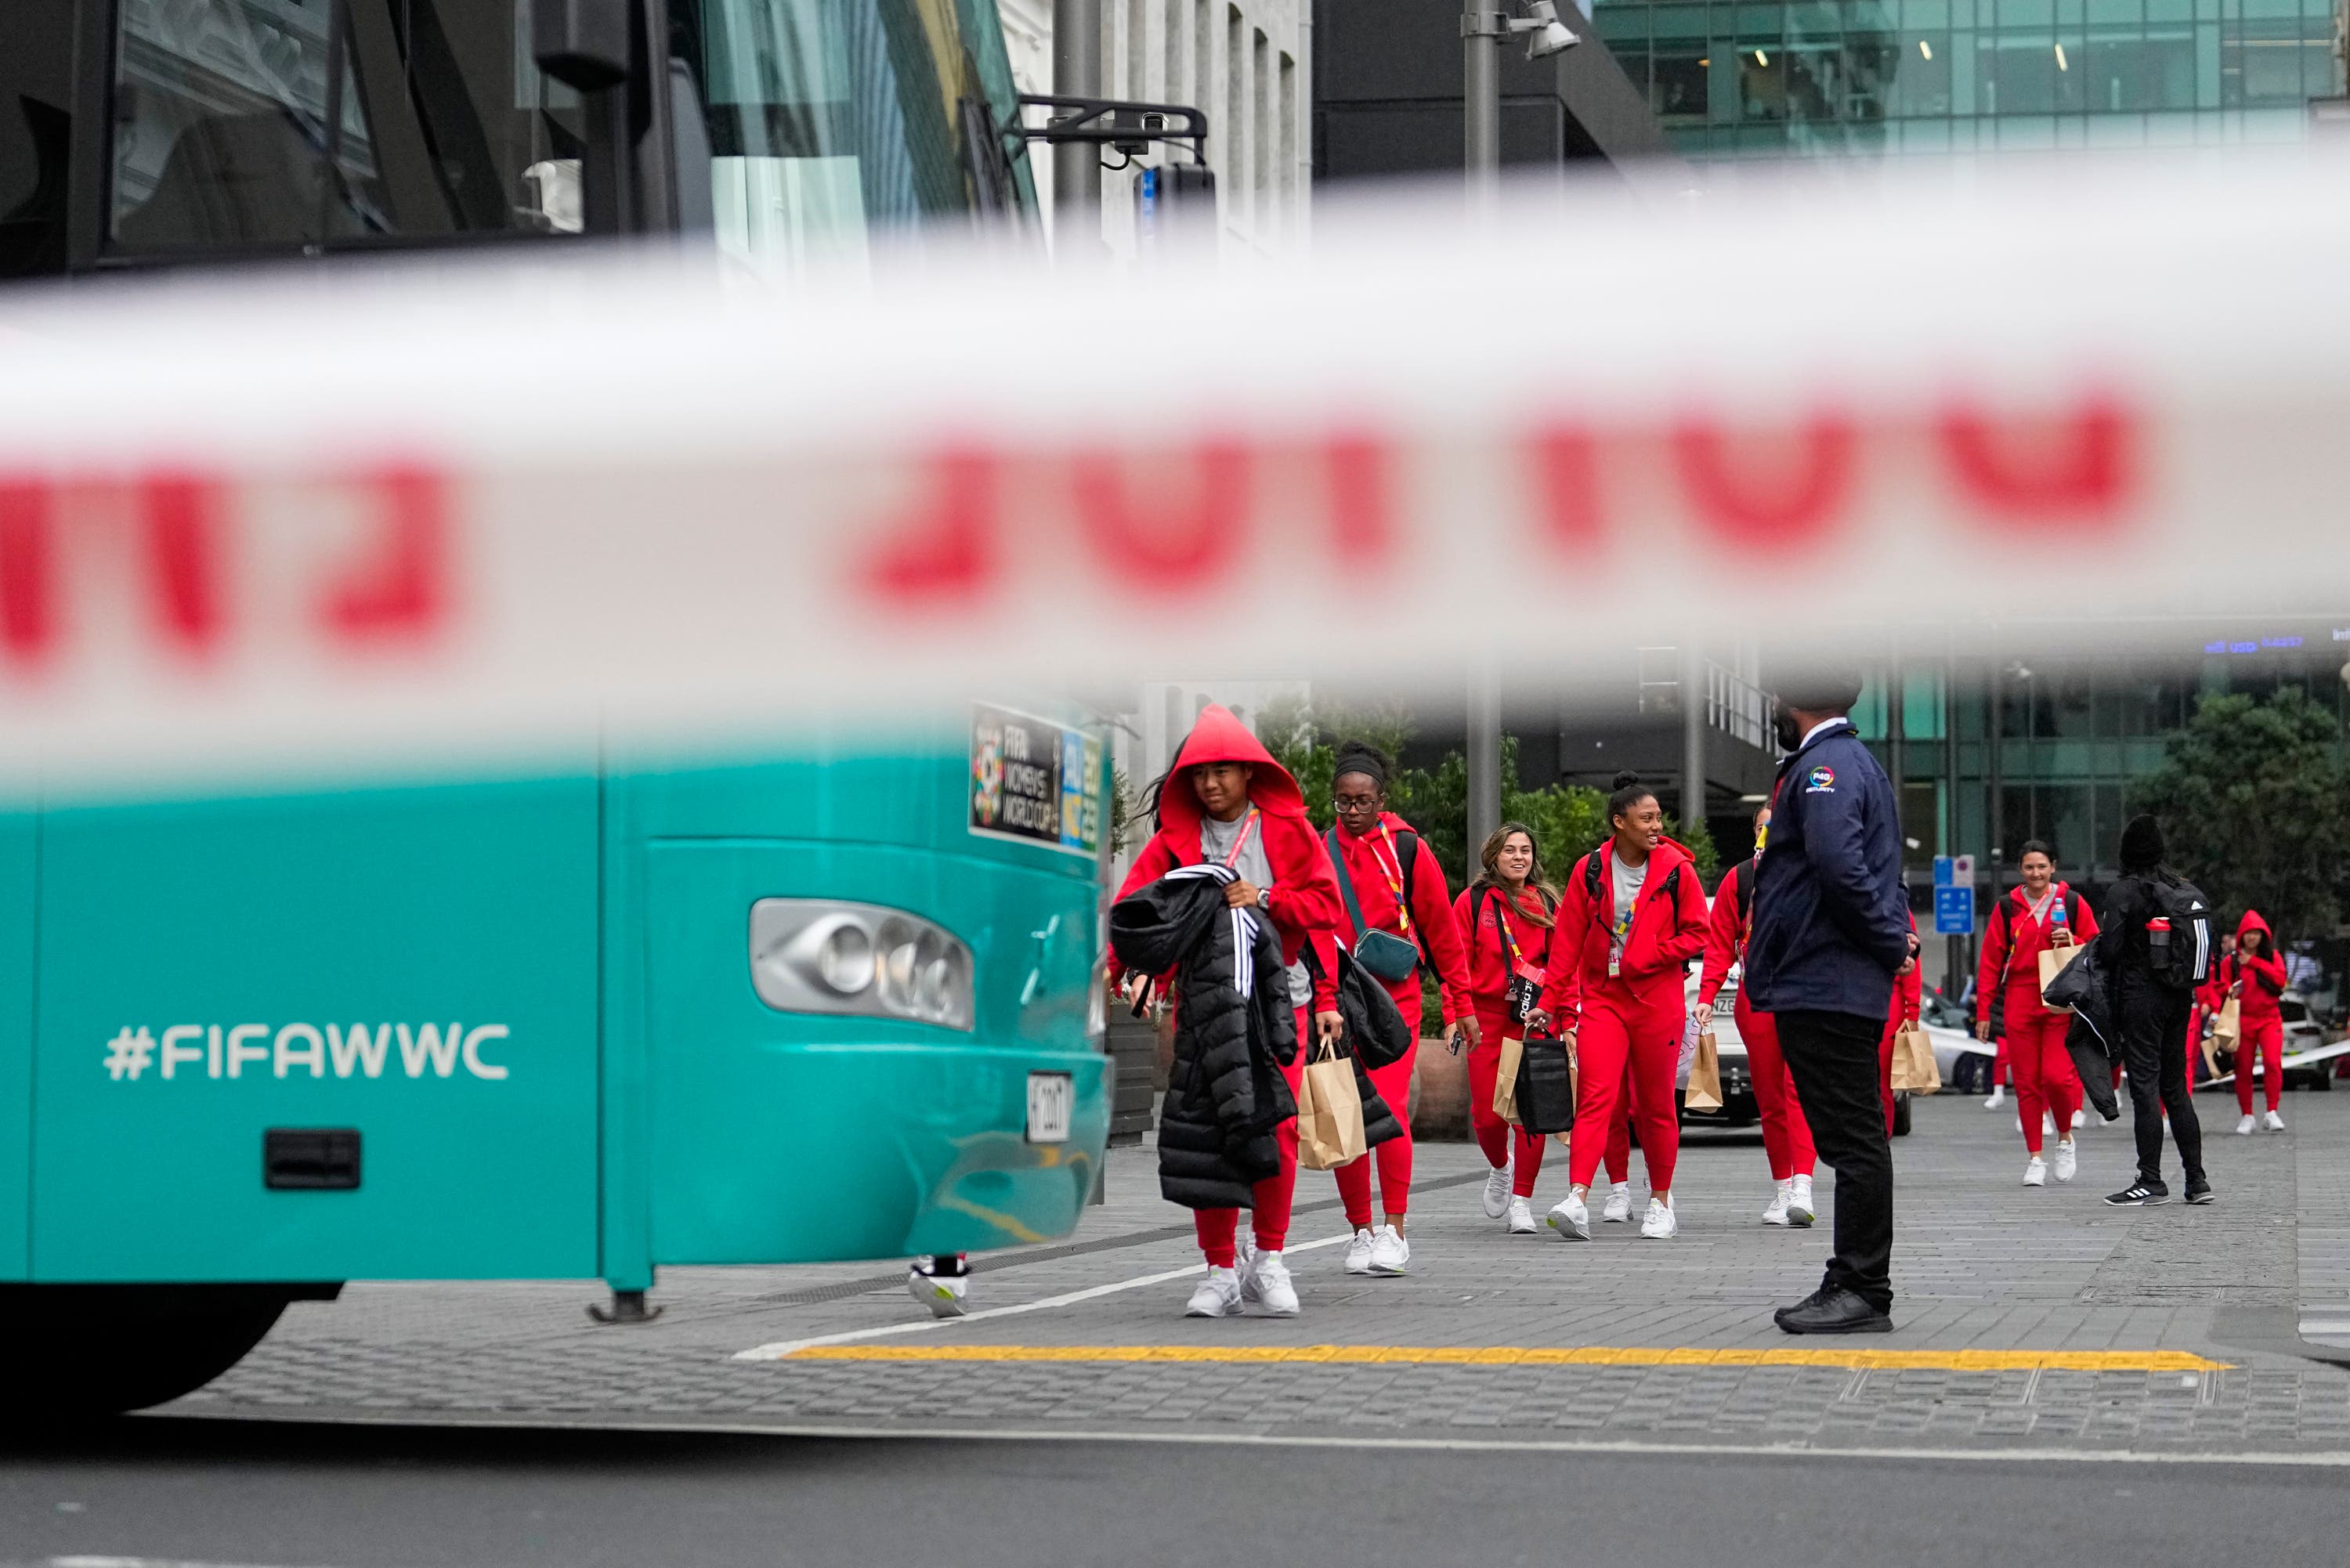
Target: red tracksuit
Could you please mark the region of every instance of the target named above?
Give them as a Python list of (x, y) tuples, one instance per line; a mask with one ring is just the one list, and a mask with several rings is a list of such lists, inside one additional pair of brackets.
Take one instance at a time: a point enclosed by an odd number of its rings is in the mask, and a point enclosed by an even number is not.
[[(1446, 1025), (1471, 1013), (1470, 969), (1442, 870), (1425, 843), (1419, 845), (1409, 869), (1409, 887), (1396, 836), (1415, 831), (1397, 815), (1384, 812), (1377, 827), (1359, 836), (1337, 827), (1335, 837), (1364, 919), (1374, 928), (1417, 942), (1438, 976)], [(1421, 1021), (1422, 988), (1418, 969), (1401, 981), (1384, 982), (1410, 1028), (1414, 1044), (1399, 1061), (1369, 1072), (1370, 1082), (1405, 1127), (1404, 1134), (1334, 1172), (1347, 1217), (1357, 1229), (1371, 1224), (1371, 1175), (1375, 1162), (1385, 1214), (1400, 1217), (1407, 1212), (1414, 1161), (1408, 1114)], [(1337, 939), (1351, 950), (1358, 939), (1342, 899)]]
[(2060, 1139), (2071, 1137), (2071, 1116), (2081, 1108), (2083, 1095), (2077, 1074), (2064, 1043), (2070, 1015), (2050, 1011), (2041, 1002), (2038, 954), (2052, 946), (2053, 917), (2059, 900), (2065, 900), (2074, 941), (2085, 944), (2096, 935), (2095, 917), (2085, 900), (2074, 897), (2066, 883), (2054, 882), (2043, 916), (2035, 919), (2022, 888), (2014, 888), (1996, 904), (1987, 923), (1977, 984), (1979, 1006), (2002, 992), (2008, 1062), (2017, 1093), (2019, 1115), (2027, 1148), (2035, 1158), (2043, 1152), (2043, 1112), (2053, 1117)]
[[(2279, 1000), (2287, 984), (2286, 972), (2269, 926), (2256, 912), (2247, 910), (2238, 927), (2236, 956), (2227, 963), (2223, 989), (2238, 986), (2240, 1034), (2236, 1044), (2234, 1081), (2241, 1114), (2250, 1116), (2253, 1110), (2253, 1066), (2256, 1051), (2262, 1063), (2267, 1110), (2279, 1110), (2282, 1091), (2282, 1022)], [(2247, 955), (2243, 937), (2254, 930), (2263, 935), (2259, 954)]]
[[(1600, 1163), (1629, 1070), (1630, 1096), (1652, 1193), (1670, 1192), (1678, 1154), (1677, 1068), (1687, 1013), (1684, 988), (1687, 962), (1705, 951), (1708, 926), (1705, 895), (1688, 851), (1668, 838), (1650, 853), (1641, 890), (1624, 927), (1617, 975), (1608, 973), (1617, 935), (1611, 841), (1577, 863), (1568, 878), (1561, 908), (1548, 1002), (1562, 1032), (1575, 1031), (1579, 1074), (1576, 1119), (1569, 1151), (1571, 1183), (1587, 1189)], [(1589, 867), (1597, 857), (1597, 894), (1589, 890)]]
[[(1892, 1082), (1892, 1067), (1896, 1038), (1903, 1028), (1918, 1024), (1922, 1005), (1922, 969), (1913, 961), (1908, 973), (1897, 976), (1887, 1021), (1880, 1044), (1880, 1087), (1888, 1138), (1893, 1136), (1896, 1103)], [(1911, 933), (1917, 932), (1914, 912), (1911, 917)]]
[[(1272, 877), (1266, 909), (1282, 943), (1284, 963), (1295, 963), (1310, 942), (1319, 961), (1312, 1005), (1297, 1009), (1299, 1049), (1284, 1073), (1295, 1092), (1314, 1038), (1311, 1012), (1336, 1010), (1336, 950), (1332, 934), (1343, 919), (1339, 889), (1321, 839), (1306, 816), (1302, 793), (1293, 778), (1232, 713), (1213, 703), (1203, 710), (1177, 755), (1159, 800), (1157, 831), (1138, 857), (1118, 897), (1147, 886), (1177, 866), (1201, 862), (1203, 811), (1188, 770), (1204, 762), (1238, 761), (1253, 766), (1249, 793)], [(1276, 1251), (1284, 1247), (1294, 1198), (1297, 1139), (1294, 1117), (1278, 1128), (1282, 1171), (1254, 1185), (1252, 1230), (1260, 1249)], [(1195, 1210), (1196, 1235), (1210, 1265), (1231, 1268), (1236, 1260), (1237, 1210)]]
[[(1532, 1197), (1542, 1162), (1545, 1140), (1503, 1121), (1492, 1109), (1503, 1036), (1520, 1027), (1507, 1019), (1504, 998), (1513, 962), (1523, 962), (1538, 972), (1547, 972), (1555, 934), (1551, 912), (1539, 893), (1528, 888), (1512, 898), (1498, 886), (1465, 890), (1452, 906), (1455, 929), (1466, 941), (1470, 1002), (1480, 1028), (1480, 1042), (1469, 1049), (1467, 1060), (1471, 1129), (1490, 1166), (1500, 1168), (1514, 1155), (1513, 1193), (1520, 1198)], [(1477, 907), (1473, 926), (1471, 916), (1472, 903)]]
[[(1762, 1123), (1766, 1157), (1774, 1182), (1814, 1174), (1815, 1155), (1810, 1131), (1781, 1052), (1773, 1016), (1752, 1009), (1742, 984), (1734, 1002), (1734, 1020), (1745, 1047)], [(1752, 911), (1741, 911), (1742, 890), (1750, 887), (1756, 865), (1752, 857), (1727, 872), (1714, 895), (1698, 997), (1701, 1015), (1709, 1014), (1733, 963), (1742, 963)]]

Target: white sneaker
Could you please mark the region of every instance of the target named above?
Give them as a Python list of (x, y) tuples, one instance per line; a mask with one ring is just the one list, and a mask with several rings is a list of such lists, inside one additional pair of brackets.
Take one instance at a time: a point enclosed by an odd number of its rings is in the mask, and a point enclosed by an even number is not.
[(1372, 1260), (1376, 1239), (1373, 1231), (1367, 1227), (1357, 1227), (1346, 1251), (1344, 1266), (1347, 1272), (1358, 1275), (1367, 1275), (1374, 1272)]
[(2077, 1171), (2077, 1155), (2074, 1141), (2069, 1137), (2058, 1142), (2055, 1148), (2054, 1175), (2058, 1183), (2067, 1183), (2073, 1180)]
[(2278, 1112), (2272, 1109), (2266, 1113), (2262, 1126), (2269, 1131), (2279, 1132), (2285, 1130), (2285, 1125)]
[(1808, 1174), (1798, 1174), (1792, 1179), (1792, 1195), (1788, 1211), (1789, 1224), (1794, 1228), (1808, 1228), (1814, 1222), (1814, 1178)]
[(1508, 1210), (1507, 1225), (1509, 1233), (1515, 1235), (1536, 1234), (1539, 1228), (1532, 1214), (1527, 1199), (1512, 1195)]
[(1382, 1276), (1399, 1276), (1405, 1273), (1410, 1254), (1409, 1243), (1396, 1226), (1389, 1224), (1378, 1229), (1369, 1257), (1369, 1272)]
[(1677, 1216), (1669, 1199), (1652, 1196), (1641, 1226), (1641, 1236), (1647, 1239), (1670, 1239), (1678, 1232)]
[(1588, 1241), (1590, 1237), (1590, 1219), (1587, 1205), (1571, 1190), (1566, 1198), (1550, 1210), (1547, 1217), (1547, 1223), (1565, 1240)]
[(1762, 1213), (1762, 1223), (1785, 1228), (1789, 1223), (1788, 1212), (1793, 1195), (1793, 1180), (1777, 1182), (1773, 1199)]
[(2029, 1160), (2022, 1182), (2026, 1187), (2045, 1187), (2048, 1172), (2047, 1163), (2040, 1157), (2035, 1155)]
[(2236, 1134), (2240, 1136), (2250, 1136), (2253, 1134), (2256, 1125), (2256, 1119), (2252, 1114), (2246, 1113), (2241, 1118), (2235, 1129)]
[(1991, 1093), (1983, 1102), (1983, 1109), (1995, 1111), (2005, 1104), (2006, 1093), (2004, 1085), (1995, 1085)]
[(1513, 1168), (1514, 1150), (1503, 1167), (1491, 1168), (1483, 1193), (1483, 1208), (1487, 1218), (1500, 1219), (1506, 1213), (1513, 1183)]
[(919, 1267), (910, 1268), (907, 1284), (910, 1294), (928, 1308), (934, 1317), (942, 1319), (963, 1316), (967, 1312), (968, 1275), (928, 1274)]
[(2077, 1129), (2085, 1126), (2085, 1109), (2077, 1109), (2071, 1115), (2070, 1128)]
[(1281, 1252), (1269, 1250), (1255, 1252), (1246, 1273), (1240, 1277), (1240, 1299), (1256, 1302), (1266, 1315), (1296, 1316), (1301, 1305)]
[(1188, 1300), (1186, 1316), (1217, 1318), (1241, 1314), (1243, 1299), (1241, 1285), (1235, 1269), (1211, 1267)]
[(1623, 1222), (1628, 1220), (1631, 1212), (1633, 1200), (1629, 1182), (1613, 1183), (1603, 1209), (1602, 1217), (1603, 1222)]

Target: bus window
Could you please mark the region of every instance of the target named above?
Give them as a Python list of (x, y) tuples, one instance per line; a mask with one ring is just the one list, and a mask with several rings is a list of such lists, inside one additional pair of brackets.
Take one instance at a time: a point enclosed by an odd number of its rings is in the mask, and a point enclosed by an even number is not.
[(976, 20), (970, 0), (677, 0), (671, 6), (671, 49), (701, 90), (709, 131), (715, 237), (723, 255), (754, 273), (790, 273), (816, 254), (861, 256), (869, 232), (984, 209), (1034, 204), (1025, 165), (1006, 161), (992, 130), (1011, 123), (1014, 111), (1009, 65), (993, 19)]
[(72, 44), (70, 7), (53, 5), (15, 8), (7, 23), (7, 46), (0, 50), (0, 278), (57, 273), (65, 268), (71, 90)]
[(117, 254), (165, 254), (296, 245), (334, 246), (496, 234), (576, 232), (582, 120), (577, 96), (544, 78), (530, 61), (527, 0), (213, 0), (193, 5), (123, 0), (119, 23), (111, 157), (110, 250)]

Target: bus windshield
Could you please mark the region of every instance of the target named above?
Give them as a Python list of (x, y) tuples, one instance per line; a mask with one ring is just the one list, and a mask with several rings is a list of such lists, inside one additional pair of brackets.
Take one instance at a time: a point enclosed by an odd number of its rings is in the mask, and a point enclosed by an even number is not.
[[(583, 230), (582, 158), (588, 130), (580, 96), (536, 69), (530, 40), (531, 0), (122, 0), (117, 20), (107, 252), (120, 258), (416, 243)], [(761, 272), (786, 268), (814, 250), (861, 245), (868, 231), (962, 212), (1024, 209), (1034, 202), (1024, 161), (1006, 157), (999, 132), (1017, 113), (1009, 66), (992, 0), (670, 0), (668, 84), (681, 101), (646, 134), (678, 161), (679, 190), (708, 193), (680, 203), (683, 226), (712, 228), (727, 255)]]

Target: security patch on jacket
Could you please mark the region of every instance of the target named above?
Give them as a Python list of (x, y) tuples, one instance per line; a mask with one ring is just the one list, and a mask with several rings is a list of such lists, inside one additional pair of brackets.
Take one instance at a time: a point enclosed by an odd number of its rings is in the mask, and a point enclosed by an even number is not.
[(1813, 768), (1808, 774), (1806, 793), (1833, 793), (1836, 776), (1832, 767), (1823, 764)]

